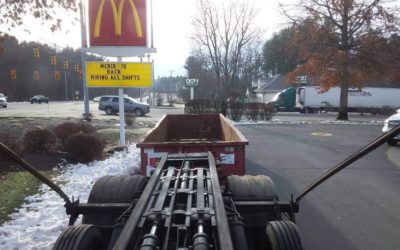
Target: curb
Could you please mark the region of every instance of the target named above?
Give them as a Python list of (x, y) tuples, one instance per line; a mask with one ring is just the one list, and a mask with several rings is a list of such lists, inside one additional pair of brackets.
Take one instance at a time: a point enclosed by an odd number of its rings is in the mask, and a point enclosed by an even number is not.
[(277, 120), (273, 120), (271, 121), (261, 121), (257, 122), (245, 121), (236, 122), (232, 121), (233, 125), (349, 125), (368, 126), (383, 126), (384, 122), (385, 121), (375, 121), (377, 120), (369, 121), (291, 121)]

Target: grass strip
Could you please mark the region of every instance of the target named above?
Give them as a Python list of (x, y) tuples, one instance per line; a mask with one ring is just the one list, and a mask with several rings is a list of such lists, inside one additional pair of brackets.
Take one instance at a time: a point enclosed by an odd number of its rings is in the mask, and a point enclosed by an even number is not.
[[(24, 202), (24, 198), (30, 195), (36, 194), (42, 182), (36, 178), (28, 172), (24, 171), (20, 171), (18, 172), (11, 172), (5, 175), (1, 176), (0, 183), (0, 225), (9, 220), (8, 215), (12, 213), (15, 209), (21, 206)], [(42, 174), (49, 178), (49, 177), (54, 176), (55, 172), (51, 171), (41, 171)]]

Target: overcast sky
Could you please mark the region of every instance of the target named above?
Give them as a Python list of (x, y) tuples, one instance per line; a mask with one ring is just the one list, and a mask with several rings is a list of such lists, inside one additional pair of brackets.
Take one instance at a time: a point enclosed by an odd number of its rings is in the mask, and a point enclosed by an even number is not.
[[(154, 26), (154, 42), (158, 52), (154, 55), (155, 63), (155, 76), (182, 75), (186, 75), (183, 66), (190, 53), (191, 43), (190, 38), (192, 30), (191, 22), (196, 10), (196, 0), (153, 0)], [(72, 17), (64, 22), (65, 28), (61, 31), (51, 33), (46, 25), (41, 25), (40, 21), (34, 21), (30, 20), (23, 26), (10, 31), (11, 35), (15, 36), (20, 40), (31, 40), (56, 45), (61, 48), (69, 46), (76, 48), (80, 47), (80, 28), (78, 24), (71, 26)], [(262, 39), (264, 40), (270, 37), (275, 32), (284, 26), (286, 20), (280, 13), (277, 0), (246, 0), (253, 5), (258, 12), (256, 23), (266, 31)], [(78, 13), (74, 17), (78, 17)]]

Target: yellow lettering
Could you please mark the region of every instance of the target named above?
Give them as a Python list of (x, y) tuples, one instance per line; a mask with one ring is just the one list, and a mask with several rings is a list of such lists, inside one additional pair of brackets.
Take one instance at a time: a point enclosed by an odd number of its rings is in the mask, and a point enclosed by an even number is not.
[[(115, 35), (120, 36), (121, 36), (122, 32), (122, 20), (123, 10), (125, 2), (125, 0), (121, 0), (118, 7), (118, 11), (114, 0), (109, 0), (112, 10), (113, 17), (114, 21), (114, 29)], [(140, 38), (144, 37), (143, 36), (142, 26), (138, 12), (133, 0), (129, 0), (129, 3), (131, 7), (132, 14), (134, 19), (134, 23), (137, 35)], [(97, 13), (95, 22), (94, 33), (94, 37), (98, 38), (99, 36), (100, 38), (100, 31), (102, 19), (104, 9), (105, 1), (107, 0), (102, 0), (100, 3)]]

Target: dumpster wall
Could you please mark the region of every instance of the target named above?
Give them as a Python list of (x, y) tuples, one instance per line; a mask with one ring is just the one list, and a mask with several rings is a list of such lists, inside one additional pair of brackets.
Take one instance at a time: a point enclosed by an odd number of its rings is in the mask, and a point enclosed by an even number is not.
[(210, 151), (216, 159), (220, 160), (223, 175), (230, 175), (234, 174), (241, 175), (245, 175), (245, 145), (249, 144), (246, 139), (226, 118), (221, 115), (214, 114), (196, 115), (186, 115), (167, 115), (162, 118), (155, 128), (148, 133), (141, 143), (137, 143), (137, 147), (141, 148), (141, 173), (147, 175), (154, 169), (159, 159), (166, 153), (205, 152)]
[(167, 116), (167, 125), (168, 129), (167, 140), (170, 141), (182, 141), (186, 140), (205, 141), (222, 141), (223, 139), (221, 128), (220, 116), (216, 115), (185, 115), (184, 119), (178, 116)]

